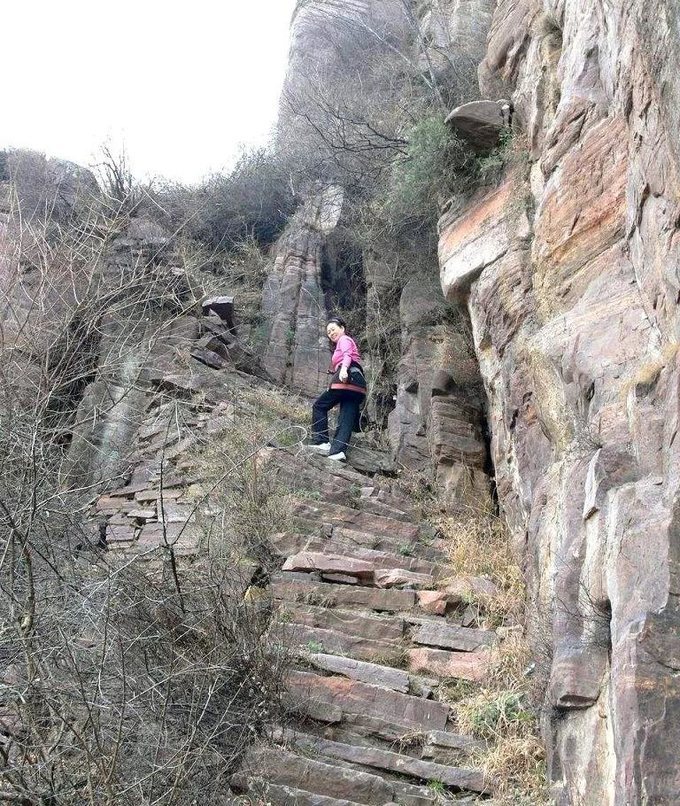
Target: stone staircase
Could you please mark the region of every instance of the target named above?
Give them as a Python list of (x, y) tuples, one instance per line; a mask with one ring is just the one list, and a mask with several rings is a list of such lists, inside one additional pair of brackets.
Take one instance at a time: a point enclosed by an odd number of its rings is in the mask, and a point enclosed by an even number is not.
[[(285, 697), (292, 721), (273, 730), (267, 742), (250, 748), (231, 783), (235, 791), (271, 804), (430, 804), (450, 802), (473, 802), (491, 795), (492, 783), (469, 764), (469, 754), (480, 748), (480, 743), (456, 732), (455, 710), (437, 697), (441, 682), (453, 678), (478, 682), (486, 672), (496, 633), (471, 626), (460, 580), (447, 579), (444, 547), (394, 480), (367, 476), (314, 455), (279, 452), (275, 459), (297, 493), (293, 519), (295, 528), (270, 537), (272, 548), (281, 560), (281, 570), (270, 578), (270, 592), (277, 606), (271, 637), (286, 646), (296, 659), (285, 680)], [(306, 489), (317, 493), (313, 501), (303, 495)]]
[[(489, 799), (493, 786), (470, 762), (470, 754), (480, 749), (480, 743), (457, 732), (455, 711), (439, 693), (451, 679), (478, 682), (485, 676), (496, 633), (480, 628), (468, 603), (471, 589), (489, 593), (489, 580), (450, 577), (444, 544), (396, 479), (357, 471), (350, 463), (365, 468), (358, 446), (347, 467), (310, 453), (300, 444), (285, 448), (273, 442), (263, 450), (285, 488), (293, 495), (292, 513), (286, 530), (265, 537), (272, 568), (262, 575), (253, 564), (245, 569), (240, 594), (273, 602), (270, 639), (284, 646), (294, 659), (284, 682), (284, 700), (289, 717), (243, 753), (242, 764), (231, 780), (235, 803), (288, 804), (404, 804), (408, 806)], [(267, 383), (225, 366), (228, 358), (208, 362), (204, 353), (212, 347), (204, 337), (199, 355), (193, 355), (204, 330), (215, 336), (216, 324), (182, 328), (182, 348), (196, 360), (151, 374), (147, 411), (138, 433), (135, 470), (124, 485), (99, 497), (95, 505), (97, 532), (109, 550), (152, 563), (170, 545), (182, 562), (191, 562), (205, 550), (196, 520), (205, 494), (204, 474), (196, 462), (195, 445), (217, 440), (234, 423), (235, 405), (243, 405), (249, 389), (266, 390)]]

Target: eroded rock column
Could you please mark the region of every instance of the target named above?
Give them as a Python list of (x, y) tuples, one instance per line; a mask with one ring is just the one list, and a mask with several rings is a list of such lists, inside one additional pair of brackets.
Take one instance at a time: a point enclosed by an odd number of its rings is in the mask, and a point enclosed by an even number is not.
[(309, 395), (315, 395), (327, 385), (329, 356), (325, 329), (327, 314), (322, 284), (322, 254), (326, 236), (337, 224), (342, 208), (342, 190), (336, 186), (330, 186), (315, 193), (294, 216), (276, 246), (273, 267), (263, 289), (262, 311), (268, 326), (268, 342), (264, 350), (263, 367), (276, 382), (286, 384)]

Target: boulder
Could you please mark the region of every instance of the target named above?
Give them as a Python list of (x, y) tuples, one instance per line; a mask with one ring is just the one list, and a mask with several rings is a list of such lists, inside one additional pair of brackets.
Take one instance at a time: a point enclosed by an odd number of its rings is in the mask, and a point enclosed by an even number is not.
[(447, 117), (445, 122), (476, 151), (481, 153), (488, 152), (498, 144), (502, 132), (509, 126), (511, 109), (509, 101), (505, 100), (496, 101), (480, 100), (463, 104), (452, 110)]
[(210, 312), (214, 312), (232, 333), (235, 329), (234, 318), (234, 296), (218, 296), (207, 299), (202, 302), (202, 307), (203, 315), (207, 316)]

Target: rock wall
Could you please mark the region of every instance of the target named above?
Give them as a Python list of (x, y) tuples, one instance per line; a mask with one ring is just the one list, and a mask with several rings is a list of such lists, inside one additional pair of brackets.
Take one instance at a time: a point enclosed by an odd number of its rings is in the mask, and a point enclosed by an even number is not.
[(454, 306), (446, 306), (433, 287), (419, 278), (406, 283), (400, 297), (399, 312), (402, 331), (401, 358), (397, 371), (397, 386), (395, 406), (388, 419), (388, 434), (393, 457), (400, 466), (432, 476), (442, 493), (443, 502), (452, 510), (461, 505), (485, 505), (490, 490), (486, 464), (487, 458), (484, 429), (484, 398), (479, 370), (473, 353), (470, 331), (466, 332)]
[(678, 111), (680, 52), (680, 12), (675, 2), (617, 2), (606, 8), (593, 0), (572, 3), (531, 0), (499, 0), (479, 76), (485, 97), (511, 97), (514, 105), (514, 164), (499, 186), (475, 198), (462, 213), (440, 221), (441, 283), (447, 297), (466, 300), (474, 328), (475, 347), (486, 388), (499, 499), (525, 563), (533, 615), (533, 636), (542, 657), (547, 688), (544, 724), (555, 801), (564, 804), (678, 803), (680, 774), (674, 750), (680, 738), (678, 530), (678, 325), (680, 234)]
[(322, 285), (323, 251), (327, 235), (335, 228), (342, 211), (343, 190), (335, 185), (314, 192), (293, 217), (275, 247), (273, 264), (263, 290), (262, 311), (268, 330), (268, 339), (263, 358), (263, 367), (277, 383), (283, 383), (314, 397), (327, 386), (327, 371), (330, 359), (325, 329), (328, 316)]

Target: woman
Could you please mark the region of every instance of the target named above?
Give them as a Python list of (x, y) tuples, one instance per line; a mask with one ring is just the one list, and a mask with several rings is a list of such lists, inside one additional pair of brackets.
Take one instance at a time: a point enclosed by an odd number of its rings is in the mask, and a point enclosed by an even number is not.
[[(331, 344), (332, 352), (330, 373), (332, 377), (328, 390), (319, 396), (312, 406), (312, 449), (336, 461), (346, 461), (345, 451), (359, 418), (359, 410), (366, 393), (366, 384), (361, 363), (361, 359), (356, 343), (346, 332), (346, 323), (342, 319), (335, 317), (328, 321), (326, 331)], [(337, 430), (331, 443), (329, 439), (328, 424), (328, 411), (336, 405), (340, 406)]]

